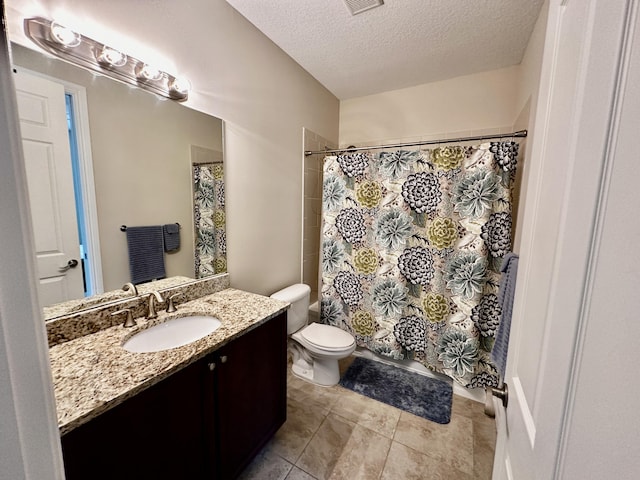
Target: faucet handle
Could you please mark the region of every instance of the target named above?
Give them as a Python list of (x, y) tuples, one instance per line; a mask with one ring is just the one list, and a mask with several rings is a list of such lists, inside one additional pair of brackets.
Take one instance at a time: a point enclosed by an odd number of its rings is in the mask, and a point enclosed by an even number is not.
[(157, 318), (156, 303), (163, 303), (164, 301), (160, 293), (156, 291), (152, 291), (148, 296), (148, 312), (147, 319), (153, 319)]
[(176, 311), (177, 311), (174, 300), (180, 297), (182, 297), (182, 293), (177, 293), (168, 297), (167, 302), (166, 312), (168, 313), (172, 313)]
[(133, 318), (132, 313), (130, 308), (125, 308), (111, 313), (110, 315), (113, 316), (119, 315), (125, 313), (126, 313), (126, 317), (125, 321), (123, 325), (126, 329), (127, 328), (133, 327), (137, 325), (136, 321)]

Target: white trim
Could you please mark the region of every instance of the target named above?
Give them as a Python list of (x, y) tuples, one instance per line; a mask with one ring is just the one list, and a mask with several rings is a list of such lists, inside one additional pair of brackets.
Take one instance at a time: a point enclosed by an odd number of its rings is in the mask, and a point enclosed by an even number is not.
[(573, 418), (573, 412), (577, 393), (588, 326), (591, 316), (591, 299), (596, 279), (596, 272), (606, 216), (610, 188), (622, 113), (622, 105), (631, 61), (636, 21), (639, 9), (638, 0), (627, 0), (625, 18), (616, 74), (604, 154), (602, 161), (602, 170), (598, 186), (596, 206), (589, 244), (588, 257), (577, 323), (576, 338), (571, 360), (569, 379), (563, 417), (558, 456), (555, 465), (554, 478), (564, 478), (564, 469)]
[[(306, 158), (304, 153), (306, 149), (307, 129), (302, 126), (302, 142), (301, 163), (300, 161), (301, 169), (301, 212), (300, 223), (301, 227), (300, 238), (300, 283), (304, 283), (304, 267), (305, 253), (304, 249), (305, 243), (305, 158)], [(320, 290), (320, 285), (318, 285), (318, 290)]]
[(25, 170), (20, 139), (16, 99), (3, 22), (0, 32), (0, 142), (0, 184), (0, 223), (3, 227), (0, 231), (0, 263), (2, 267), (0, 275), (0, 376), (5, 380), (0, 391), (0, 422), (3, 428), (0, 438), (0, 447), (3, 453), (2, 473), (4, 478), (43, 480), (64, 479), (64, 472), (45, 329), (37, 296), (35, 259)]
[(512, 377), (512, 386), (509, 393), (512, 398), (511, 401), (516, 400), (520, 408), (520, 412), (524, 423), (531, 448), (533, 449), (535, 445), (536, 435), (536, 430), (535, 421), (532, 415), (531, 410), (528, 404), (524, 390), (519, 378), (520, 377)]
[(497, 397), (491, 396), (491, 401), (493, 402), (495, 414), (496, 438), (496, 442), (494, 450), (494, 459), (504, 459), (504, 462), (496, 461), (494, 463), (492, 475), (492, 480), (503, 480), (505, 477), (506, 465), (508, 458), (506, 446), (507, 438), (507, 429), (506, 410), (503, 406), (501, 401)]
[(79, 166), (81, 181), (81, 189), (84, 211), (84, 220), (88, 239), (87, 249), (90, 266), (89, 271), (91, 284), (94, 288), (90, 295), (104, 293), (101, 255), (98, 219), (95, 190), (88, 109), (88, 104), (86, 92), (86, 88), (64, 80), (55, 79), (64, 85), (66, 93), (72, 95), (74, 100), (73, 105), (75, 121), (79, 159)]
[(514, 477), (512, 468), (511, 463), (510, 457), (507, 453), (507, 455), (505, 459), (505, 470), (506, 478), (509, 480), (514, 480)]

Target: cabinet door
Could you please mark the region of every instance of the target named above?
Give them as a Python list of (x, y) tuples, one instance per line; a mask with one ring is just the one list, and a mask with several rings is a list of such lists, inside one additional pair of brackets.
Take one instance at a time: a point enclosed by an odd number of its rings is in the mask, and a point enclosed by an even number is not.
[(201, 414), (202, 408), (203, 362), (197, 362), (173, 375), (63, 436), (62, 445), (67, 480), (134, 478), (139, 479), (151, 478), (155, 479), (204, 478), (203, 446), (204, 428)]
[(216, 388), (219, 465), (220, 478), (225, 480), (235, 478), (275, 433), (286, 419), (286, 375), (287, 359), (286, 312), (244, 335), (223, 348), (215, 354), (217, 359), (215, 372), (217, 376)]

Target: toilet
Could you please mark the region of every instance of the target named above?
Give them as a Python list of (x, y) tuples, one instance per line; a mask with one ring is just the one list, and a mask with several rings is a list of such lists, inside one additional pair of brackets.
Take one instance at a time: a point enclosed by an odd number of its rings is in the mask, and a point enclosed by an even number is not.
[(309, 311), (310, 287), (305, 284), (295, 284), (272, 294), (271, 298), (287, 302), (292, 305), (287, 313), (287, 331), (289, 338), (289, 348), (293, 357), (292, 372), (297, 376), (318, 385), (327, 386), (336, 385), (340, 379), (338, 360), (345, 358), (355, 351), (356, 345), (354, 337), (347, 332), (336, 327), (319, 323), (308, 323)]

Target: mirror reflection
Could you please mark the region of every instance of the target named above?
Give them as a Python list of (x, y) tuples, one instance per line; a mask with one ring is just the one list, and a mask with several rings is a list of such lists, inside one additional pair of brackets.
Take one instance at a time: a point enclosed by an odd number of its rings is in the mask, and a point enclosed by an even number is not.
[(157, 277), (173, 284), (226, 271), (226, 252), (222, 142), (222, 120), (164, 99), (18, 45), (12, 45), (17, 95), (33, 223), (41, 301), (46, 306), (73, 299), (73, 311), (132, 295), (121, 287), (132, 280), (132, 263), (126, 229), (144, 226), (164, 227), (165, 239), (167, 227), (179, 236), (179, 246), (163, 253), (164, 274)]

